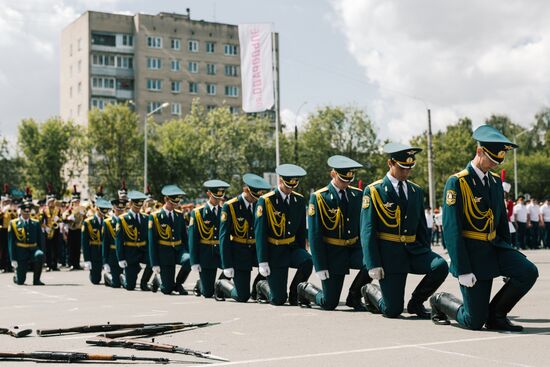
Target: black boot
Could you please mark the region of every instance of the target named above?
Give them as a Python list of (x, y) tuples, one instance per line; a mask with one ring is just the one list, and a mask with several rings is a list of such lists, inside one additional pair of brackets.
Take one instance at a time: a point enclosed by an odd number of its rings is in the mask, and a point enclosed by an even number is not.
[(123, 288), (127, 289), (127, 286), (126, 277), (124, 273), (121, 273), (119, 277), (121, 285)]
[(456, 316), (460, 307), (463, 305), (462, 301), (457, 298), (453, 295), (449, 293), (441, 292), (442, 293), (437, 293), (431, 296), (430, 300), (431, 312), (431, 317), (432, 321), (436, 324), (443, 325), (450, 325), (450, 319), (456, 320)]
[(382, 299), (382, 294), (379, 286), (374, 284), (367, 284), (361, 288), (361, 293), (364, 299), (366, 308), (369, 312), (378, 314), (381, 313), (379, 304)]
[(289, 288), (289, 295), (288, 299), (289, 305), (298, 306), (298, 301), (297, 288), (299, 283), (306, 282), (311, 274), (312, 266), (311, 260), (308, 262), (303, 264), (298, 268)]
[(350, 307), (357, 311), (366, 311), (366, 308), (361, 301), (361, 288), (365, 285), (372, 282), (372, 278), (368, 275), (368, 271), (365, 269), (361, 269), (350, 286), (347, 298), (346, 299), (346, 306)]
[(188, 293), (183, 286), (187, 278), (190, 273), (190, 269), (187, 270), (182, 266), (178, 272), (175, 282), (176, 283), (175, 290), (181, 295), (188, 295)]
[(103, 275), (104, 283), (104, 285), (108, 287), (112, 287), (113, 285), (112, 277), (110, 273), (106, 273), (106, 271)]
[(258, 282), (256, 286), (257, 295), (257, 299), (258, 303), (268, 303), (269, 301), (270, 292), (270, 288), (268, 283), (267, 280), (262, 280)]
[(317, 295), (321, 290), (312, 284), (307, 282), (303, 282), (298, 284), (297, 291), (298, 298), (298, 302), (300, 306), (311, 307), (309, 303), (315, 303)]
[(162, 283), (159, 275), (155, 274), (154, 274), (151, 282), (149, 283), (148, 284), (149, 289), (154, 293), (156, 293), (160, 287)]
[(198, 279), (195, 286), (193, 290), (193, 292), (195, 296), (200, 297), (202, 294), (200, 284), (201, 286), (200, 279)]
[(146, 266), (142, 274), (140, 281), (140, 289), (143, 291), (151, 291), (151, 289), (148, 284), (149, 280), (151, 277), (153, 273), (152, 268), (148, 266)]
[(43, 267), (43, 266), (42, 262), (35, 261), (33, 267), (33, 285), (44, 285), (44, 284), (40, 279)]
[(407, 312), (410, 314), (415, 314), (422, 319), (430, 319), (431, 315), (426, 309), (423, 304), (440, 286), (445, 279), (448, 272), (448, 270), (444, 271), (445, 275), (446, 276), (440, 275), (447, 266), (439, 268), (424, 276), (413, 292), (410, 300), (407, 305)]
[(265, 280), (266, 278), (263, 276), (258, 272), (258, 273), (253, 282), (251, 292), (251, 299), (253, 300), (257, 300), (257, 294), (256, 287), (257, 283), (261, 280)]
[(218, 301), (225, 301), (225, 298), (231, 298), (231, 294), (234, 287), (230, 280), (226, 279), (220, 279), (216, 281), (215, 286), (215, 299)]
[(492, 330), (517, 332), (521, 332), (523, 330), (523, 326), (512, 324), (507, 317), (507, 315), (520, 299), (525, 295), (525, 291), (513, 285), (511, 281), (507, 282), (493, 298), (489, 305), (489, 315), (486, 324), (487, 329)]

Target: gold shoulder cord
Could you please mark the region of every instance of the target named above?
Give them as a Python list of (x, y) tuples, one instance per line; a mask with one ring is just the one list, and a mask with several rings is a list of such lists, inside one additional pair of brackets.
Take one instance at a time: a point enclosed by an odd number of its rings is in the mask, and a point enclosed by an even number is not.
[(105, 223), (112, 237), (112, 238), (116, 238), (116, 235), (111, 223), (112, 219), (113, 218), (108, 218), (110, 219), (105, 220)]
[(322, 196), (320, 192), (316, 194), (316, 199), (320, 215), (321, 221), (325, 229), (329, 231), (334, 231), (338, 226), (339, 235), (339, 239), (342, 234), (343, 214), (338, 206), (337, 210), (333, 214), (330, 208)]
[[(467, 219), (469, 224), (478, 232), (485, 232), (488, 227), (491, 233), (494, 229), (494, 216), (491, 208), (485, 211), (481, 211), (478, 207), (471, 189), (466, 181), (464, 177), (460, 177), (459, 180), (460, 188), (462, 196), (463, 208), (464, 214)], [(485, 220), (485, 223), (481, 229), (474, 225), (472, 218), (479, 220)]]
[(385, 206), (379, 194), (374, 185), (369, 185), (371, 192), (372, 199), (373, 205), (380, 219), (386, 227), (391, 228), (398, 228), (399, 233), (401, 233), (400, 227), (401, 221), (401, 211), (399, 206), (397, 204), (395, 210), (391, 210)]
[(199, 231), (199, 235), (201, 239), (206, 240), (212, 240), (214, 236), (214, 228), (212, 227), (208, 227), (204, 222), (201, 215), (200, 210), (196, 210), (196, 219), (197, 227)]
[(18, 241), (23, 242), (24, 242), (26, 237), (26, 233), (25, 228), (18, 229), (16, 225), (16, 221), (12, 219), (11, 224), (12, 228), (15, 235)]
[(122, 226), (122, 227), (128, 238), (132, 241), (136, 242), (138, 238), (138, 232), (137, 228), (133, 228), (133, 231), (131, 231), (125, 219), (121, 215), (120, 219)]
[(245, 238), (248, 233), (249, 227), (248, 221), (246, 219), (242, 225), (239, 224), (236, 215), (233, 205), (229, 204), (229, 207), (233, 224), (233, 227), (236, 237), (243, 239)]
[(280, 219), (281, 220), (277, 221), (277, 215), (274, 210), (273, 205), (270, 199), (266, 197), (265, 199), (266, 209), (267, 214), (269, 223), (270, 223), (273, 234), (277, 237), (283, 237), (286, 229), (286, 213), (280, 213)]
[(99, 230), (93, 228), (91, 222), (91, 220), (86, 221), (86, 222), (88, 229), (89, 235), (92, 242), (96, 242), (100, 241), (100, 235)]
[(163, 229), (158, 219), (158, 213), (154, 213), (153, 215), (155, 226), (157, 230), (157, 232), (160, 238), (164, 240), (171, 240), (172, 236), (172, 228), (168, 225), (167, 224), (166, 229)]

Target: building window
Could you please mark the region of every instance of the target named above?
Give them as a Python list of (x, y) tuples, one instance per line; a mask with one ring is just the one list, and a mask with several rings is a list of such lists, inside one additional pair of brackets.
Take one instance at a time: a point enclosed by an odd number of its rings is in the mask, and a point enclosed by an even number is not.
[(92, 77), (92, 86), (93, 88), (104, 89), (114, 89), (115, 87), (115, 79), (113, 78), (99, 77)]
[(97, 109), (102, 110), (109, 104), (114, 103), (114, 100), (110, 99), (96, 98), (92, 98), (91, 100), (91, 104), (92, 108), (99, 108)]
[(189, 93), (194, 94), (198, 94), (198, 83), (194, 82), (189, 82)]
[(171, 70), (174, 71), (180, 71), (181, 69), (181, 60), (177, 59), (173, 59), (172, 61), (171, 59)]
[(213, 42), (206, 42), (206, 53), (214, 53), (215, 51), (215, 43)]
[(81, 94), (82, 88), (82, 82), (78, 82), (77, 89), (78, 94)]
[(239, 69), (238, 65), (225, 65), (224, 69), (226, 77), (227, 76), (238, 76)]
[(238, 45), (232, 44), (224, 44), (224, 54), (233, 56), (238, 55)]
[(124, 34), (122, 36), (122, 45), (125, 46), (132, 47), (133, 45), (133, 37), (132, 35)]
[(155, 114), (161, 114), (162, 109), (160, 108), (161, 104), (161, 102), (148, 102), (147, 105), (147, 113), (152, 113), (150, 112), (155, 111)]
[(117, 79), (116, 84), (117, 86), (117, 90), (132, 90), (133, 92), (134, 86), (134, 81), (131, 79)]
[(70, 65), (69, 72), (69, 76), (72, 77), (73, 75), (73, 65)]
[(72, 85), (69, 89), (69, 97), (72, 98), (73, 90)]
[(160, 79), (147, 79), (147, 89), (151, 91), (158, 91), (162, 90), (162, 80)]
[(69, 56), (72, 56), (73, 52), (73, 46), (74, 45), (70, 44), (69, 51)]
[(181, 40), (177, 38), (172, 38), (171, 41), (171, 48), (174, 50), (180, 50), (181, 48)]
[(216, 73), (216, 65), (214, 64), (209, 64), (205, 65), (207, 66), (207, 74), (210, 75), (215, 75)]
[(212, 110), (216, 109), (216, 105), (207, 105), (206, 108), (207, 112), (214, 111)]
[(81, 104), (78, 104), (77, 109), (77, 115), (80, 116), (81, 112)]
[(82, 60), (78, 60), (77, 67), (77, 72), (79, 73), (81, 72), (82, 64)]
[(160, 37), (156, 37), (148, 36), (147, 39), (147, 46), (150, 48), (162, 48), (162, 38)]
[(93, 45), (107, 46), (116, 47), (116, 36), (112, 34), (98, 33), (92, 32), (91, 39), (92, 46)]
[(82, 40), (80, 37), (77, 42), (77, 50), (80, 51), (81, 51), (82, 47)]
[(172, 103), (171, 106), (171, 111), (172, 115), (182, 116), (181, 115), (181, 103)]
[(188, 64), (188, 71), (192, 73), (198, 73), (198, 63), (193, 61), (189, 61)]
[(199, 42), (196, 40), (189, 40), (188, 43), (188, 51), (193, 52), (198, 52), (199, 48)]
[(225, 86), (225, 96), (232, 97), (238, 97), (239, 95), (239, 88), (236, 86)]
[(162, 65), (161, 60), (160, 58), (148, 57), (147, 60), (147, 68), (153, 70), (157, 70), (161, 69)]
[(129, 56), (116, 56), (116, 67), (119, 68), (129, 69), (133, 69), (133, 57)]
[(208, 95), (216, 95), (216, 84), (206, 84), (206, 90)]
[(176, 93), (180, 93), (181, 91), (181, 81), (171, 81), (171, 92)]
[(114, 55), (100, 54), (92, 54), (92, 65), (95, 66), (115, 66), (115, 57)]
[(238, 107), (230, 106), (229, 105), (229, 109), (230, 113), (234, 114), (238, 114), (239, 113), (239, 109)]

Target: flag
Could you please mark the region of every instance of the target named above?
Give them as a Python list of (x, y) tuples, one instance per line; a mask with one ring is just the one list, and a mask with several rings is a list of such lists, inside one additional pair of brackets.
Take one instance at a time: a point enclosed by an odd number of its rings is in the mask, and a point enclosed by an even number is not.
[(238, 26), (239, 34), (241, 65), (242, 87), (242, 110), (249, 113), (256, 112), (262, 112), (272, 108), (274, 103), (273, 68), (272, 45), (272, 28), (271, 24), (242, 24)]

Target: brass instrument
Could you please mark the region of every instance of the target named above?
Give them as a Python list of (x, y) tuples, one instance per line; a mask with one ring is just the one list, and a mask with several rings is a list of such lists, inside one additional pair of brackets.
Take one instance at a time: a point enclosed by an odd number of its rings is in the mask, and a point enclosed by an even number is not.
[(69, 224), (69, 229), (76, 230), (80, 229), (85, 218), (86, 211), (85, 207), (79, 205), (75, 207), (71, 207), (63, 213), (63, 220)]
[(42, 210), (42, 222), (44, 228), (50, 228), (49, 233), (47, 230), (47, 239), (51, 239), (55, 236), (55, 231), (59, 229), (59, 223), (61, 220), (61, 210), (57, 205), (52, 208), (48, 206)]

